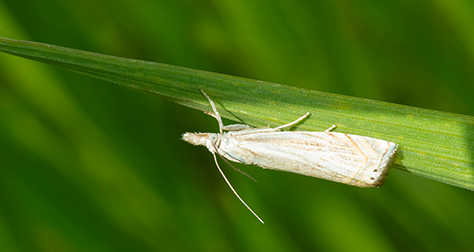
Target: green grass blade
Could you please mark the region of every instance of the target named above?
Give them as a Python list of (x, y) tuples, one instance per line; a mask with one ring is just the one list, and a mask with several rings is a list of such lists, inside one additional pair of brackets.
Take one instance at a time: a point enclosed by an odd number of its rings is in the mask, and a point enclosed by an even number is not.
[(400, 143), (399, 153), (394, 163), (395, 167), (415, 174), (446, 183), (473, 190), (474, 180), (472, 155), (474, 138), (474, 117), (460, 115), (364, 99), (295, 88), (271, 83), (169, 65), (115, 57), (45, 44), (0, 38), (0, 51), (30, 59), (51, 64), (127, 87), (153, 94), (189, 107), (205, 111), (211, 111), (211, 107), (197, 88), (202, 87), (215, 102), (223, 117), (255, 126), (275, 126), (292, 121), (307, 112), (311, 112), (310, 118), (298, 126), (298, 130), (311, 130), (318, 131), (325, 130), (333, 124), (337, 125), (336, 131), (372, 137)]

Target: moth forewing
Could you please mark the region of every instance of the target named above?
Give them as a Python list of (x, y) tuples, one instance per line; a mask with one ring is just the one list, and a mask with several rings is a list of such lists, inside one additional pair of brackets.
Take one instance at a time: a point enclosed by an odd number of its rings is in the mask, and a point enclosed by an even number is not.
[(233, 161), (238, 161), (245, 164), (253, 164), (265, 168), (292, 172), (361, 187), (378, 187), (383, 185), (391, 161), (397, 145), (386, 141), (372, 138), (340, 133), (322, 132), (302, 132), (298, 131), (282, 132), (261, 132), (255, 130), (224, 133), (220, 140), (219, 150), (223, 156)]

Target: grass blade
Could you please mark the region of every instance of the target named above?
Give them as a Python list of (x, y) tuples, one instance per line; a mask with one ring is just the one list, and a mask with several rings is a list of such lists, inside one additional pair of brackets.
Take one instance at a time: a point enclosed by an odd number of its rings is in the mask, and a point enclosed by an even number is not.
[(0, 51), (30, 59), (51, 64), (137, 90), (150, 93), (180, 104), (204, 111), (211, 111), (211, 107), (197, 88), (202, 87), (215, 102), (223, 117), (255, 126), (275, 126), (294, 120), (307, 112), (311, 112), (310, 118), (298, 126), (299, 130), (323, 131), (333, 124), (337, 125), (335, 131), (368, 136), (398, 143), (400, 147), (398, 156), (394, 163), (394, 167), (422, 176), (449, 184), (473, 190), (474, 182), (472, 153), (474, 149), (474, 117), (454, 114), (376, 101), (333, 94), (302, 89), (249, 79), (157, 63), (122, 58), (39, 43), (0, 38)]

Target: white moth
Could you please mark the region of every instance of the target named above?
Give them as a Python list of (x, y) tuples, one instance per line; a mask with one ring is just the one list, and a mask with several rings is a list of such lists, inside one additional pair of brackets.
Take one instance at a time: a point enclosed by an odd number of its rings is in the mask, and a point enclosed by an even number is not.
[[(362, 136), (330, 132), (336, 125), (323, 132), (299, 131), (280, 131), (281, 129), (290, 127), (298, 123), (307, 117), (309, 113), (290, 123), (274, 128), (253, 128), (247, 125), (239, 124), (224, 126), (220, 116), (213, 102), (204, 91), (200, 89), (211, 104), (214, 114), (206, 113), (218, 119), (220, 133), (184, 133), (182, 139), (194, 145), (205, 145), (213, 155), (216, 164), (221, 174), (233, 192), (246, 207), (263, 223), (263, 222), (240, 197), (231, 185), (218, 165), (215, 153), (229, 160), (240, 163), (257, 165), (265, 169), (271, 169), (292, 172), (342, 183), (362, 187), (381, 187), (385, 180), (398, 145), (392, 142)], [(223, 130), (229, 131), (223, 134)]]

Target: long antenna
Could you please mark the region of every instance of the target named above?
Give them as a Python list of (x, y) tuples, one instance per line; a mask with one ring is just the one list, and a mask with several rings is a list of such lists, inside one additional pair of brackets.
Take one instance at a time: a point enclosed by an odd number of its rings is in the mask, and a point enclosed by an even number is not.
[[(252, 210), (238, 194), (229, 181), (223, 172), (218, 163), (215, 153), (212, 153), (213, 155), (214, 160), (217, 167), (222, 176), (230, 188), (236, 196), (241, 202), (262, 224), (264, 224), (263, 220)], [(219, 113), (218, 112), (214, 103), (206, 93), (199, 87), (199, 89), (208, 100), (209, 101), (214, 112), (214, 115), (210, 113), (206, 112), (205, 113), (210, 115), (216, 118), (218, 122), (220, 134), (224, 133), (223, 132), (223, 125), (222, 120)], [(249, 175), (244, 172), (241, 171), (233, 166), (223, 158), (224, 162), (225, 161), (232, 167), (243, 174), (247, 176), (256, 182), (256, 180), (254, 179)], [(212, 144), (215, 150), (218, 154), (218, 155), (222, 157), (220, 153), (218, 152), (217, 147), (213, 144)], [(298, 120), (301, 120), (305, 118), (302, 118)]]
[(262, 224), (264, 224), (263, 220), (248, 206), (238, 194), (232, 186), (221, 169), (217, 161), (217, 159), (215, 153), (213, 153), (214, 160), (219, 171), (230, 188), (234, 193), (236, 196), (247, 208)]

